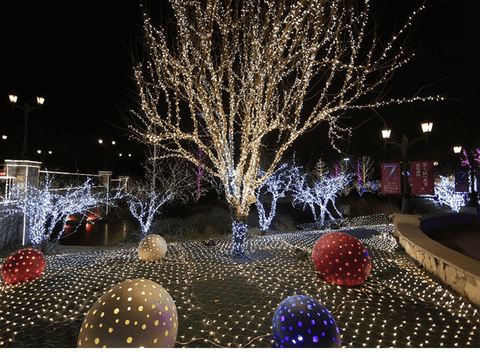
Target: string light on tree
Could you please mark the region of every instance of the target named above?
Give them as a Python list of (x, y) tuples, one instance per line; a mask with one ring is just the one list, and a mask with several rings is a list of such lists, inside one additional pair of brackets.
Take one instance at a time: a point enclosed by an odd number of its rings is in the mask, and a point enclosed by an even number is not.
[(159, 213), (160, 207), (171, 199), (170, 192), (160, 193), (156, 190), (145, 188), (141, 185), (133, 185), (126, 196), (129, 209), (130, 212), (135, 218), (139, 222), (143, 236), (147, 235), (149, 231), (155, 216)]
[[(325, 175), (313, 181), (309, 179), (307, 174), (303, 174), (298, 177), (296, 185), (293, 191), (293, 206), (299, 205), (303, 204), (303, 210), (308, 205), (316, 222), (321, 226), (325, 225), (326, 215), (330, 220), (334, 220), (335, 218), (328, 208), (328, 205), (331, 204), (336, 213), (341, 217), (342, 215), (335, 205), (336, 198), (342, 190), (348, 186), (352, 178), (352, 174), (341, 173), (337, 177), (333, 176)], [(319, 212), (317, 214), (317, 206)]]
[(8, 207), (3, 207), (4, 216), (8, 216), (16, 213), (24, 213), (26, 217), (28, 229), (28, 235), (33, 246), (46, 246), (48, 241), (53, 241), (54, 244), (58, 243), (64, 230), (68, 217), (74, 214), (81, 214), (84, 219), (88, 212), (99, 204), (107, 204), (113, 207), (115, 201), (119, 196), (119, 191), (115, 196), (111, 197), (103, 191), (93, 191), (93, 186), (91, 180), (89, 179), (81, 185), (77, 187), (71, 185), (60, 190), (54, 190), (52, 186), (53, 178), (47, 176), (40, 187), (36, 187), (30, 184), (21, 187), (14, 185), (11, 189), (7, 197), (2, 197), (5, 204), (11, 205)]
[[(220, 179), (231, 211), (232, 222), (245, 222), (252, 204), (256, 202), (255, 193), (281, 163), (285, 153), (298, 138), (321, 122), (328, 124), (330, 138), (334, 146), (337, 139), (350, 130), (340, 126), (340, 120), (345, 112), (355, 109), (375, 109), (387, 105), (442, 99), (438, 97), (424, 97), (416, 95), (404, 98), (389, 98), (382, 94), (395, 71), (410, 61), (413, 55), (405, 51), (406, 46), (402, 41), (409, 38), (409, 30), (423, 5), (416, 11), (390, 36), (372, 30), (372, 20), (369, 1), (324, 0), (300, 1), (291, 3), (272, 0), (248, 0), (240, 2), (225, 2), (221, 0), (170, 0), (174, 21), (163, 27), (154, 25), (144, 8), (145, 56), (135, 65), (134, 72), (142, 108), (135, 112), (136, 122), (131, 131), (149, 144), (159, 145), (165, 157), (178, 157), (204, 167), (205, 171)], [(265, 148), (276, 151), (270, 159), (264, 152)], [(199, 161), (196, 154), (200, 147), (205, 160)], [(265, 166), (265, 173), (260, 173), (260, 165)], [(234, 239), (244, 235), (233, 234)], [(303, 104), (308, 96), (309, 104)]]
[(434, 189), (435, 193), (434, 197), (426, 197), (438, 206), (444, 205), (449, 207), (453, 211), (458, 213), (462, 207), (467, 204), (465, 193), (455, 191), (455, 182), (453, 178), (454, 177), (450, 177), (439, 175), (438, 178), (434, 184)]
[[(291, 191), (292, 185), (296, 182), (296, 178), (299, 174), (300, 167), (295, 164), (291, 166), (286, 163), (284, 163), (268, 177), (264, 184), (259, 187), (256, 193), (256, 197), (257, 199), (256, 204), (259, 220), (260, 228), (264, 231), (268, 230), (276, 214), (276, 206), (279, 199), (286, 197), (287, 193)], [(267, 216), (264, 204), (263, 198), (266, 198), (266, 194), (270, 194), (270, 204), (268, 216)], [(265, 173), (262, 170), (261, 173)]]
[(378, 192), (379, 188), (376, 182), (371, 179), (375, 171), (374, 164), (373, 160), (367, 156), (363, 156), (357, 160), (357, 176), (356, 174), (357, 181), (355, 185), (356, 189), (360, 196), (362, 196), (364, 192), (369, 192), (373, 193)]

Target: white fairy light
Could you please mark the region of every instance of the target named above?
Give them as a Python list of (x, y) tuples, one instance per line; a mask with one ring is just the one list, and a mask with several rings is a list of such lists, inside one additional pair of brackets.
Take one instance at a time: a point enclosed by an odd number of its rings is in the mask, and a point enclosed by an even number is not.
[(159, 214), (159, 210), (163, 205), (171, 199), (170, 191), (166, 191), (162, 193), (152, 189), (132, 186), (126, 196), (128, 207), (130, 212), (135, 218), (139, 222), (143, 236), (147, 235), (149, 231), (155, 216)]
[(316, 241), (325, 231), (301, 231), (251, 238), (248, 245), (251, 251), (250, 260), (228, 256), (231, 246), (231, 238), (219, 238), (215, 247), (207, 247), (200, 242), (168, 243), (168, 254), (161, 262), (149, 263), (138, 260), (137, 248), (96, 248), (90, 252), (47, 255), (47, 266), (43, 277), (15, 286), (3, 286), (0, 298), (0, 347), (75, 347), (82, 322), (86, 314), (103, 294), (119, 283), (130, 279), (141, 278), (158, 282), (169, 292), (177, 307), (178, 327), (176, 347), (272, 347), (272, 318), (277, 305), (289, 296), (302, 294), (314, 297), (328, 307), (338, 324), (343, 345), (354, 347), (418, 347), (422, 344), (428, 347), (479, 347), (479, 334), (480, 318), (478, 308), (422, 268), (399, 248), (393, 233), (393, 226), (385, 215), (351, 219), (349, 227), (341, 230), (355, 237), (367, 247), (372, 260), (372, 272), (362, 286), (349, 288), (332, 285), (318, 279), (312, 262), (300, 262), (288, 253), (294, 248), (304, 248), (310, 252)]
[[(325, 223), (325, 216), (332, 220), (336, 219), (328, 209), (328, 205), (331, 204), (339, 216), (342, 216), (341, 212), (336, 208), (335, 203), (336, 198), (341, 190), (348, 186), (353, 175), (347, 174), (343, 172), (337, 176), (330, 177), (329, 175), (324, 175), (313, 181), (309, 180), (306, 174), (301, 175), (297, 180), (296, 186), (293, 191), (293, 206), (299, 205), (303, 204), (303, 210), (308, 205), (316, 222), (322, 227)], [(317, 206), (319, 209), (319, 213), (317, 213)]]
[(462, 207), (466, 205), (466, 194), (462, 192), (455, 192), (455, 181), (453, 176), (445, 176), (439, 175), (437, 179), (434, 184), (434, 197), (426, 196), (426, 198), (433, 202), (437, 206), (447, 206), (453, 211), (458, 213)]
[[(52, 186), (53, 178), (47, 176), (41, 187), (36, 187), (30, 184), (25, 187), (12, 186), (9, 195), (3, 199), (5, 203), (12, 206), (2, 209), (8, 215), (20, 212), (24, 212), (26, 216), (28, 229), (28, 233), (31, 243), (36, 247), (49, 240), (53, 240), (55, 244), (60, 240), (66, 225), (68, 217), (74, 214), (79, 214), (86, 217), (88, 211), (100, 204), (107, 204), (111, 207), (118, 196), (110, 197), (104, 192), (94, 192), (92, 183), (90, 179), (81, 185), (77, 187), (71, 185), (59, 191), (52, 190)], [(53, 233), (59, 224), (60, 225), (58, 233)]]
[[(139, 127), (131, 126), (132, 132), (147, 143), (157, 145), (167, 157), (177, 157), (189, 160), (220, 180), (231, 210), (232, 221), (245, 223), (259, 188), (281, 163), (285, 153), (298, 138), (321, 122), (329, 123), (328, 135), (335, 149), (335, 141), (350, 130), (339, 123), (344, 113), (353, 109), (373, 109), (387, 105), (443, 99), (439, 97), (386, 98), (381, 93), (395, 71), (411, 60), (412, 56), (400, 45), (423, 5), (385, 43), (371, 30), (370, 1), (354, 2), (349, 6), (342, 0), (325, 1), (320, 0), (285, 3), (272, 0), (260, 1), (224, 2), (220, 0), (170, 0), (175, 20), (173, 29), (154, 26), (148, 15), (144, 14), (145, 57), (133, 68), (142, 107), (135, 114)], [(267, 160), (265, 149), (275, 150), (272, 160)], [(205, 160), (199, 161), (197, 152), (201, 148)], [(260, 165), (266, 165), (265, 172), (260, 174)], [(310, 94), (314, 87), (318, 94)], [(313, 104), (304, 104), (307, 98)]]
[[(286, 163), (284, 163), (272, 173), (262, 185), (257, 189), (256, 194), (257, 199), (256, 204), (259, 220), (260, 228), (265, 231), (268, 230), (275, 216), (277, 201), (282, 198), (286, 197), (287, 193), (291, 191), (291, 188), (294, 183), (296, 178), (299, 174), (300, 167), (295, 164), (291, 166)], [(267, 217), (263, 199), (269, 194), (270, 204), (268, 216)], [(262, 170), (260, 173), (265, 174)]]

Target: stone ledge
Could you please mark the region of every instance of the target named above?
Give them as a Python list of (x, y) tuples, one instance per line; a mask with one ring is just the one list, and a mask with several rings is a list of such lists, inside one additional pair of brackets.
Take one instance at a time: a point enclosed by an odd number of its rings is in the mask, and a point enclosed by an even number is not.
[(457, 292), (468, 299), (473, 303), (480, 306), (480, 262), (455, 251), (431, 239), (420, 230), (420, 224), (415, 224), (415, 221), (408, 221), (405, 223), (398, 221), (396, 225), (396, 231), (398, 235), (400, 243), (411, 257), (415, 259), (427, 270), (435, 275)]
[(399, 223), (400, 224), (411, 224), (420, 226), (420, 221), (421, 215), (415, 215), (405, 214), (395, 213), (393, 218), (394, 222), (394, 236), (398, 238), (399, 237), (397, 228)]

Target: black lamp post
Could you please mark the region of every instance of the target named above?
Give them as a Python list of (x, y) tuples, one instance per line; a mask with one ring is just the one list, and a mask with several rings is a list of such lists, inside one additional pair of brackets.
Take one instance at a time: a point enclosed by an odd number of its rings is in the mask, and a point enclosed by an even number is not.
[(105, 161), (104, 170), (108, 170), (108, 150), (110, 146), (115, 146), (117, 141), (111, 140), (109, 144), (108, 142), (100, 138), (98, 140), (99, 145), (104, 146), (105, 148)]
[(28, 148), (27, 144), (28, 132), (28, 119), (30, 111), (41, 108), (45, 101), (45, 98), (38, 96), (37, 95), (36, 99), (38, 106), (29, 107), (31, 106), (26, 101), (23, 107), (17, 104), (18, 96), (13, 94), (9, 95), (10, 102), (12, 105), (12, 109), (18, 108), (24, 111), (24, 136), (21, 159), (28, 158)]
[(391, 133), (391, 129), (385, 128), (382, 132), (382, 136), (384, 139), (386, 149), (386, 144), (390, 144), (394, 145), (399, 148), (401, 152), (402, 158), (403, 169), (401, 174), (402, 178), (402, 203), (401, 214), (408, 214), (410, 211), (409, 202), (408, 197), (409, 199), (410, 191), (408, 185), (407, 170), (408, 172), (407, 163), (407, 156), (408, 150), (411, 146), (419, 141), (424, 140), (427, 145), (428, 141), (428, 136), (431, 132), (433, 128), (433, 122), (425, 121), (421, 123), (422, 130), (425, 135), (422, 137), (417, 138), (412, 141), (409, 141), (405, 134), (400, 141), (396, 141), (390, 138)]

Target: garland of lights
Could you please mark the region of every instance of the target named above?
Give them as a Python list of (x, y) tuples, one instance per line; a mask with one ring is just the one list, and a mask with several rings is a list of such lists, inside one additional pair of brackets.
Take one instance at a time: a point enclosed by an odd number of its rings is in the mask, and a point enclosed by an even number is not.
[[(256, 202), (255, 193), (274, 172), (295, 140), (320, 122), (329, 123), (328, 134), (333, 146), (343, 133), (350, 133), (349, 128), (340, 127), (339, 120), (345, 111), (356, 109), (373, 109), (387, 105), (443, 99), (438, 97), (385, 98), (379, 94), (397, 70), (410, 61), (413, 55), (406, 53), (401, 43), (408, 35), (408, 31), (422, 6), (410, 16), (402, 26), (384, 41), (371, 28), (370, 4), (368, 0), (346, 4), (344, 0), (281, 2), (274, 0), (250, 0), (226, 3), (220, 0), (170, 0), (175, 21), (172, 29), (155, 26), (144, 9), (145, 56), (134, 68), (142, 110), (134, 112), (140, 126), (131, 126), (133, 133), (149, 144), (159, 145), (166, 157), (179, 157), (204, 167), (206, 171), (220, 179), (235, 221), (248, 217), (250, 206)], [(207, 162), (199, 162), (195, 149), (200, 147)], [(263, 151), (266, 147), (276, 152), (270, 161)], [(307, 108), (304, 104), (307, 97), (313, 102)], [(318, 93), (313, 97), (310, 93), (313, 86)], [(260, 165), (266, 165), (265, 173), (260, 173)]]

